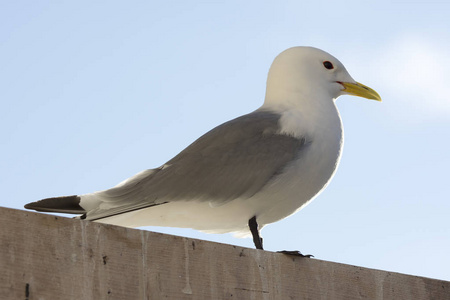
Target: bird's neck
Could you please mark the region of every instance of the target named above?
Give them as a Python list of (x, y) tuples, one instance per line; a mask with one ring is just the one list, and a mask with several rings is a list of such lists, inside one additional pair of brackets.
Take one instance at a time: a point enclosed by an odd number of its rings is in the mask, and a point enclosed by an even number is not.
[(313, 96), (298, 92), (296, 93), (279, 93), (273, 96), (269, 93), (266, 94), (266, 98), (264, 104), (258, 110), (272, 111), (281, 115), (280, 122), (280, 133), (288, 134), (299, 137), (306, 135), (310, 135), (323, 134), (324, 131), (330, 131), (342, 132), (342, 126), (339, 113), (333, 99), (329, 95), (321, 94), (316, 94)]

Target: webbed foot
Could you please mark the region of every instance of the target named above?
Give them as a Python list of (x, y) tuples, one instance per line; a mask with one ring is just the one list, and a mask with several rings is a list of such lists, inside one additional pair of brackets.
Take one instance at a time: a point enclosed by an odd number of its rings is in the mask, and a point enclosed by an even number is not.
[(277, 251), (277, 253), (280, 253), (288, 255), (303, 257), (309, 258), (314, 257), (313, 255), (309, 254), (303, 255), (305, 254), (303, 254), (299, 251), (291, 251), (283, 250), (281, 251)]

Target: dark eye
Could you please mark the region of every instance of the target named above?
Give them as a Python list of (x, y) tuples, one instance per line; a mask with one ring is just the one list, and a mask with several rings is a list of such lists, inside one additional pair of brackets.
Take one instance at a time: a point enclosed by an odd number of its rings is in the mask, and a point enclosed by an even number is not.
[(329, 70), (334, 68), (333, 64), (329, 61), (324, 61), (323, 64), (326, 69), (330, 69)]

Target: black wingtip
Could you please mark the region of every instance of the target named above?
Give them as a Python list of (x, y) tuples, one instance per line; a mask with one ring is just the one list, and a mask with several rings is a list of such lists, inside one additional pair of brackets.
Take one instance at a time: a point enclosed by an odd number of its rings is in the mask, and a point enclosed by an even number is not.
[(81, 198), (76, 195), (71, 196), (67, 196), (43, 199), (39, 201), (29, 203), (24, 206), (26, 209), (30, 209), (43, 212), (53, 212), (75, 214), (82, 214), (86, 211), (80, 206), (80, 202)]

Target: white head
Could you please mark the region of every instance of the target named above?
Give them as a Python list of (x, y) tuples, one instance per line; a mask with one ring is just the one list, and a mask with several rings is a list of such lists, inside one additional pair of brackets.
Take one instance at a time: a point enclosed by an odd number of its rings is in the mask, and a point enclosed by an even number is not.
[(332, 103), (334, 99), (344, 94), (348, 94), (376, 100), (381, 100), (380, 96), (373, 90), (355, 81), (347, 71), (341, 62), (331, 55), (319, 49), (311, 47), (294, 47), (284, 51), (276, 57), (269, 71), (267, 82), (265, 105), (278, 105), (282, 104), (300, 106), (304, 105), (313, 101), (327, 101)]

